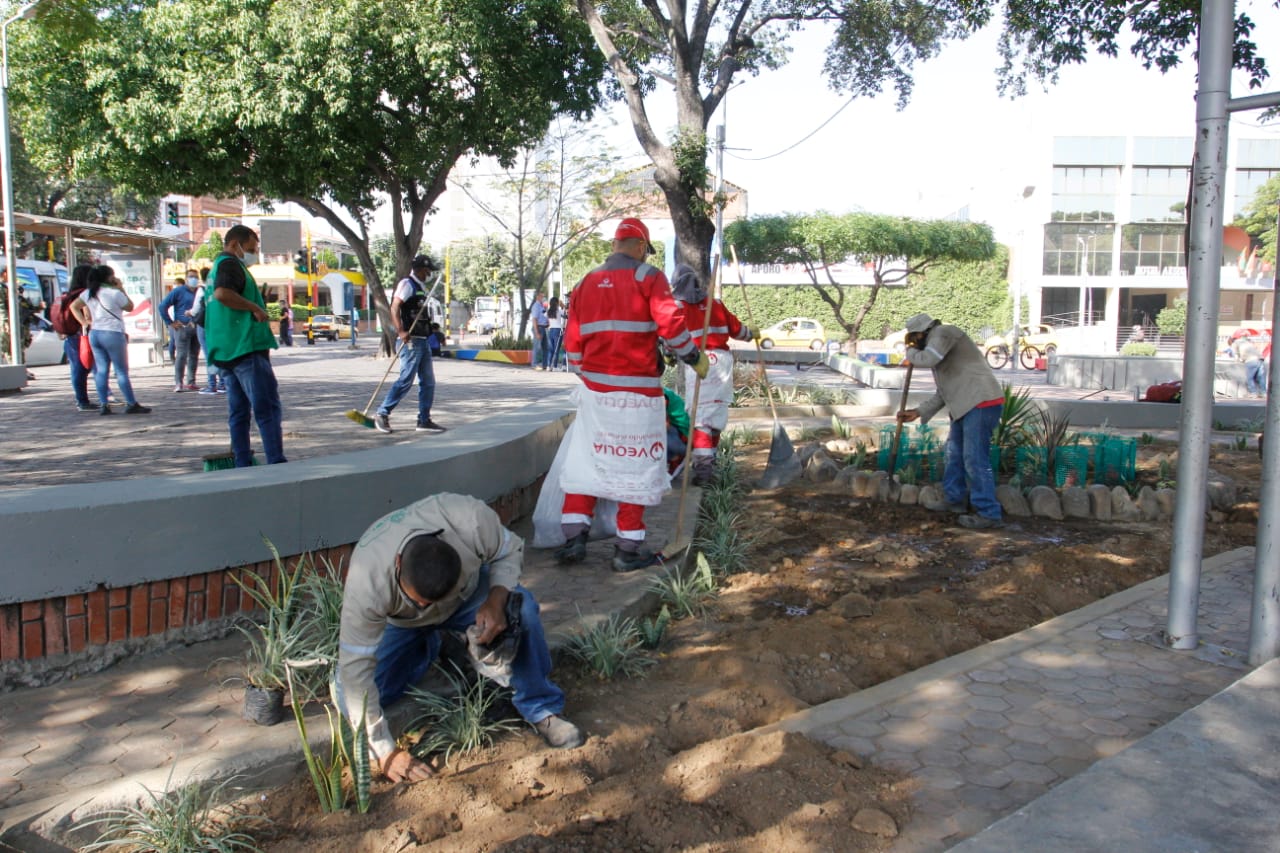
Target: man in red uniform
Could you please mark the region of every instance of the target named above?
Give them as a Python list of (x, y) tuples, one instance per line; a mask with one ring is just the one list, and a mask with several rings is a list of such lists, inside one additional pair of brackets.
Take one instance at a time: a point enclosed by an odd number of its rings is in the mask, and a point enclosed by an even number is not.
[(612, 569), (621, 572), (644, 568), (657, 562), (657, 555), (645, 548), (644, 506), (657, 504), (669, 486), (665, 465), (665, 409), (660, 372), (654, 356), (659, 337), (664, 338), (666, 347), (703, 377), (710, 363), (690, 338), (682, 312), (662, 271), (643, 261), (653, 251), (647, 227), (639, 219), (628, 218), (619, 223), (607, 262), (586, 275), (572, 293), (573, 310), (566, 323), (563, 342), (569, 369), (579, 375), (584, 385), (575, 391), (579, 407), (575, 452), (566, 465), (561, 482), (566, 494), (560, 523), (567, 542), (554, 553), (560, 562), (578, 562), (585, 558), (588, 532), (598, 497), (618, 500), (617, 531)]
[[(700, 343), (705, 325), (708, 337), (702, 347), (709, 359), (710, 367), (699, 390), (697, 411), (693, 414), (692, 459), (694, 483), (700, 487), (712, 481), (720, 436), (727, 424), (729, 406), (733, 398), (733, 372), (734, 360), (728, 345), (729, 338), (748, 342), (753, 339), (753, 332), (745, 325), (719, 300), (711, 296), (690, 267), (681, 264), (676, 267), (672, 290), (677, 302), (683, 306), (688, 330), (696, 345)], [(692, 400), (694, 374), (686, 369), (686, 398)], [(709, 325), (705, 312), (709, 304), (711, 313)]]

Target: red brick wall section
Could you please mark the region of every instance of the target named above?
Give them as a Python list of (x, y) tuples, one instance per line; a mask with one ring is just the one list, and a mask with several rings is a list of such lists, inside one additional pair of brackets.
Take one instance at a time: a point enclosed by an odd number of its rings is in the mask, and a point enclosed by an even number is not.
[[(237, 576), (246, 581), (251, 573), (266, 579), (274, 592), (279, 580), (279, 567), (271, 560), (245, 566), (120, 588), (99, 588), (85, 593), (34, 602), (0, 605), (0, 661), (27, 660), (81, 652), (91, 646), (99, 646), (129, 638), (143, 638), (256, 609), (254, 601), (233, 581)], [(530, 512), (541, 481), (489, 503), (506, 525)], [(326, 560), (345, 581), (355, 543), (316, 549), (310, 554), (316, 565)], [(286, 571), (291, 571), (302, 556), (296, 555), (282, 559)]]

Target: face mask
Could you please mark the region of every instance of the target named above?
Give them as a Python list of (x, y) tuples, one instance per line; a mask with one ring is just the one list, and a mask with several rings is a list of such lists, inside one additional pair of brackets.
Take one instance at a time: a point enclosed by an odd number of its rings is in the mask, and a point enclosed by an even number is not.
[(194, 277), (189, 277), (187, 280), (187, 286), (193, 289), (197, 287), (199, 283), (198, 278)]
[(258, 263), (258, 253), (250, 253), (246, 252), (242, 258), (243, 261), (246, 266), (253, 265)]

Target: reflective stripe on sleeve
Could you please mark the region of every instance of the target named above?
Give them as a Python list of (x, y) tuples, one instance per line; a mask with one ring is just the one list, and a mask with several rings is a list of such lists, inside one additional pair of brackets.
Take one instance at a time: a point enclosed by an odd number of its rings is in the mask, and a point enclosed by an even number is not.
[(601, 384), (616, 387), (641, 388), (661, 388), (661, 377), (645, 377), (614, 375), (585, 371), (581, 371), (582, 378)]
[(657, 324), (651, 320), (647, 321), (631, 321), (610, 320), (579, 324), (579, 332), (582, 336), (604, 332), (621, 332), (644, 333), (652, 332), (657, 330)]

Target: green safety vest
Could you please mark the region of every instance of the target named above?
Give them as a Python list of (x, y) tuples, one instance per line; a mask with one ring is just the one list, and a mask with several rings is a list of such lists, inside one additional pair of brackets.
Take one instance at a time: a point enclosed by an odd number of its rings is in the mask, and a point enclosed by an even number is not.
[[(240, 259), (225, 253), (218, 256), (209, 274), (205, 297), (205, 330), (210, 362), (217, 364), (226, 364), (251, 353), (276, 348), (277, 343), (269, 323), (255, 321), (251, 312), (231, 309), (214, 298), (214, 285), (219, 267), (225, 261), (243, 264)], [(254, 278), (246, 266), (246, 286), (242, 296), (265, 309), (265, 303)]]

